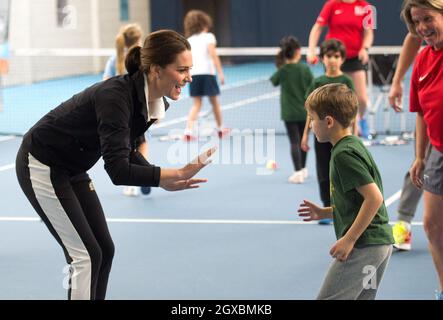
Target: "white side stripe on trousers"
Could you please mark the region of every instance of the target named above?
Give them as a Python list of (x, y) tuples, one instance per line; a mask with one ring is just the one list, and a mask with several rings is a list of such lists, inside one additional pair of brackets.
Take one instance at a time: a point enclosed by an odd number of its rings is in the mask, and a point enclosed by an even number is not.
[(29, 162), (30, 178), (35, 195), (39, 204), (57, 233), (72, 260), (71, 265), (72, 270), (71, 277), (71, 299), (76, 300), (89, 300), (91, 297), (90, 291), (91, 285), (91, 261), (87, 250), (59, 200), (56, 194), (50, 178), (50, 167), (43, 164), (29, 154), (28, 158)]

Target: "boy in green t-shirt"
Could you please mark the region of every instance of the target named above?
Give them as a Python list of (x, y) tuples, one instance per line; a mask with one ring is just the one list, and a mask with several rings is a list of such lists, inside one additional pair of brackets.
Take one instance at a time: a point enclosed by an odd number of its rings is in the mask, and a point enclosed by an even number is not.
[[(321, 44), (320, 49), (320, 57), (325, 69), (325, 74), (314, 79), (313, 83), (308, 91), (307, 96), (315, 89), (329, 83), (342, 83), (346, 85), (354, 91), (354, 84), (351, 78), (350, 78), (341, 71), (341, 67), (345, 60), (346, 56), (346, 52), (344, 44), (340, 41), (335, 39), (328, 39)], [(320, 197), (324, 207), (330, 206), (330, 191), (329, 168), (332, 146), (330, 142), (320, 143), (314, 138), (314, 147), (316, 159), (316, 166), (317, 180), (319, 185)], [(301, 147), (303, 151), (308, 152), (310, 148), (308, 143), (309, 137), (309, 116), (307, 118), (301, 143)], [(332, 219), (321, 219), (318, 224), (328, 224), (332, 223)]]
[(320, 207), (311, 202), (306, 200), (300, 205), (299, 214), (306, 221), (333, 218), (334, 225), (337, 241), (329, 251), (334, 260), (329, 269), (317, 299), (374, 299), (382, 277), (392, 252), (393, 236), (383, 198), (382, 180), (377, 167), (371, 155), (364, 146), (359, 138), (351, 134), (350, 124), (357, 114), (358, 102), (356, 94), (344, 84), (327, 84), (313, 91), (306, 100), (306, 108), (311, 121), (311, 127), (319, 142), (331, 142), (333, 146), (330, 163), (331, 197), (331, 207)]

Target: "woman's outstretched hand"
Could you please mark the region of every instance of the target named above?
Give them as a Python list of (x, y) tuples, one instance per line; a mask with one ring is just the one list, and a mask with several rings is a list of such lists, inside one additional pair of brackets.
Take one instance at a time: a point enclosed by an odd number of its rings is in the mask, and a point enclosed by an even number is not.
[(217, 148), (214, 147), (207, 150), (201, 154), (196, 158), (182, 168), (177, 170), (178, 174), (176, 176), (165, 178), (160, 180), (159, 186), (168, 191), (177, 191), (181, 190), (198, 188), (199, 184), (207, 182), (207, 179), (201, 179), (193, 178), (200, 170), (206, 166), (211, 163), (210, 157), (213, 155)]

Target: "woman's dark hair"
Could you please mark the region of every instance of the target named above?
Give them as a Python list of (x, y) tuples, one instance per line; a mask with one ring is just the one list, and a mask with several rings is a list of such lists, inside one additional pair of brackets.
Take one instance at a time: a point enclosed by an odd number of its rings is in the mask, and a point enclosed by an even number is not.
[(160, 30), (151, 33), (145, 39), (143, 47), (136, 46), (131, 49), (128, 53), (125, 61), (125, 65), (128, 72), (131, 75), (139, 70), (148, 75), (151, 65), (157, 65), (163, 68), (169, 64), (173, 63), (177, 55), (186, 50), (191, 50), (191, 46), (185, 37), (177, 32), (172, 30)]
[(297, 38), (293, 36), (286, 36), (281, 39), (279, 44), (280, 50), (276, 57), (275, 62), (277, 66), (278, 67), (279, 67), (283, 64), (286, 59), (292, 59), (296, 51), (301, 49), (301, 45)]
[(328, 39), (323, 42), (320, 47), (320, 55), (318, 55), (322, 58), (329, 52), (338, 52), (343, 60), (346, 58), (346, 50), (344, 44), (340, 41), (336, 39)]

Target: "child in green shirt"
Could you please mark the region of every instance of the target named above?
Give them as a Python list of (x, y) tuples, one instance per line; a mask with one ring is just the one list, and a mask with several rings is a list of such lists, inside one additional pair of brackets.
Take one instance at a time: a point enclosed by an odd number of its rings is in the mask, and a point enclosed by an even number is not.
[(382, 180), (377, 167), (372, 157), (358, 137), (352, 135), (350, 126), (357, 113), (358, 101), (356, 94), (344, 84), (327, 84), (313, 91), (306, 100), (306, 108), (311, 121), (311, 127), (319, 142), (329, 142), (333, 145), (330, 163), (331, 199), (331, 207), (320, 207), (311, 202), (306, 200), (300, 205), (299, 214), (306, 221), (333, 218), (334, 225), (337, 241), (329, 251), (334, 260), (329, 269), (317, 299), (375, 299), (380, 282), (392, 252), (393, 237), (391, 228), (388, 223), (388, 217), (383, 198)]
[(307, 176), (306, 161), (306, 152), (301, 149), (301, 140), (303, 133), (306, 120), (306, 112), (304, 104), (307, 91), (313, 80), (313, 76), (308, 66), (301, 62), (301, 45), (295, 37), (291, 36), (286, 36), (280, 42), (280, 46), (281, 50), (276, 58), (278, 70), (273, 74), (270, 80), (274, 86), (281, 85), (281, 94), (280, 98), (281, 108), (281, 117), (285, 124), (291, 147), (291, 155), (295, 172), (288, 179), (289, 183), (302, 184)]
[[(341, 67), (345, 60), (346, 56), (346, 52), (344, 44), (340, 41), (335, 39), (328, 39), (321, 44), (320, 49), (320, 57), (325, 69), (325, 74), (319, 77), (315, 78), (307, 95), (317, 88), (330, 83), (342, 83), (346, 85), (355, 92), (352, 79), (350, 78), (341, 71)], [(314, 146), (316, 158), (316, 170), (320, 193), (320, 197), (324, 207), (330, 206), (330, 191), (329, 168), (329, 163), (331, 156), (331, 152), (332, 146), (330, 142), (320, 143), (315, 139)], [(310, 148), (308, 143), (309, 137), (309, 116), (307, 118), (301, 143), (301, 147), (303, 151), (308, 152)], [(318, 224), (328, 224), (332, 223), (332, 219), (321, 219)]]

